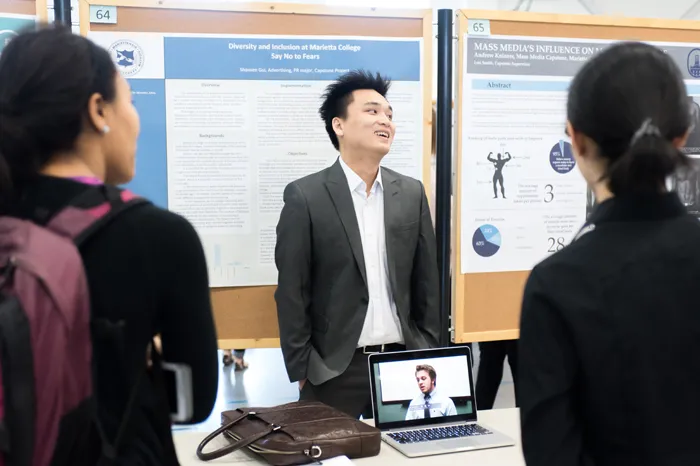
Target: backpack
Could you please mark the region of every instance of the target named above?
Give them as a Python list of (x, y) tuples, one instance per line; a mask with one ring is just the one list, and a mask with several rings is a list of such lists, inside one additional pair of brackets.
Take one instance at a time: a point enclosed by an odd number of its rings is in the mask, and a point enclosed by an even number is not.
[[(102, 440), (102, 459), (114, 460), (135, 400), (136, 385), (133, 390), (117, 436), (113, 443), (108, 442), (97, 420), (93, 390), (92, 351), (94, 323), (91, 319), (89, 290), (79, 247), (120, 214), (134, 207), (148, 202), (125, 190), (103, 185), (90, 187), (42, 226), (33, 222), (6, 216), (0, 218), (0, 453), (0, 466), (43, 466), (57, 463), (54, 455), (60, 435), (61, 450), (70, 450), (71, 446), (62, 443), (86, 441), (92, 428), (96, 428)], [(71, 456), (81, 455), (74, 451)]]

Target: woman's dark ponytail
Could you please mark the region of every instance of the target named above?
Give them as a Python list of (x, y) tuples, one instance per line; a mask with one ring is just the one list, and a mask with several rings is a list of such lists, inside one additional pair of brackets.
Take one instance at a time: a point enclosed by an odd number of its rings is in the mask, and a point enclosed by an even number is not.
[(595, 142), (598, 155), (608, 162), (604, 176), (613, 195), (621, 195), (663, 191), (668, 177), (681, 167), (688, 164), (688, 157), (675, 147), (691, 129), (691, 109), (682, 73), (671, 57), (658, 47), (641, 42), (621, 42), (608, 47), (584, 64), (570, 85), (567, 106), (567, 118), (575, 130)]
[(46, 159), (37, 147), (37, 142), (41, 137), (30, 134), (27, 129), (32, 124), (26, 120), (33, 119), (32, 115), (22, 117), (19, 113), (14, 111), (12, 105), (0, 102), (0, 208), (4, 213), (16, 200), (16, 191), (22, 183), (31, 179), (40, 169), (42, 164)]
[(4, 213), (10, 205), (12, 205), (13, 199), (14, 185), (12, 178), (11, 168), (0, 152), (0, 213)]
[(9, 110), (7, 104), (0, 103), (0, 205), (3, 211), (14, 202), (15, 180), (17, 177), (16, 157), (12, 157), (19, 153), (17, 149), (18, 143), (21, 147), (21, 141), (26, 140), (22, 135), (22, 128), (17, 126), (9, 114)]
[(688, 164), (688, 158), (667, 139), (653, 122), (651, 118), (644, 121), (632, 138), (626, 152), (610, 164), (606, 175), (611, 192), (618, 194), (624, 193), (635, 194), (647, 192), (657, 192), (663, 188), (667, 177), (674, 173), (679, 167)]
[(36, 176), (47, 162), (58, 153), (65, 153), (74, 149), (76, 141), (83, 129), (88, 102), (93, 93), (99, 93), (107, 103), (113, 101), (116, 95), (116, 68), (108, 52), (84, 37), (73, 33), (68, 26), (56, 24), (35, 27), (22, 32), (12, 39), (0, 54), (0, 208), (4, 213), (24, 182)]

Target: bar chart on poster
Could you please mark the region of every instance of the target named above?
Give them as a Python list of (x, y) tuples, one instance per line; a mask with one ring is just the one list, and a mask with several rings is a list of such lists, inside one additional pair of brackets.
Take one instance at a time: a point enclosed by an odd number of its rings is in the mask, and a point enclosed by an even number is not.
[(353, 69), (377, 70), (393, 81), (388, 98), (394, 110), (398, 130), (393, 148), (385, 159), (385, 166), (417, 179), (423, 179), (423, 129), (422, 38), (390, 38), (370, 37), (214, 35), (92, 32), (87, 36), (108, 49), (132, 88), (136, 107), (151, 130), (142, 133), (139, 147), (151, 154), (147, 160), (137, 160), (137, 175), (128, 188), (185, 217), (195, 226), (205, 246), (211, 287), (276, 285), (277, 273), (274, 261), (275, 229), (283, 203), (283, 190), (289, 182), (330, 166), (338, 156), (318, 114), (324, 90), (336, 78)]

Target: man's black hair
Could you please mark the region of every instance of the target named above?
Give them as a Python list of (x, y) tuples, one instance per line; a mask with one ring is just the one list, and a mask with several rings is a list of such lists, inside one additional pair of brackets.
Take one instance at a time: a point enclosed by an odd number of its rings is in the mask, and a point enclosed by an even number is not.
[(345, 118), (348, 106), (352, 101), (352, 93), (357, 90), (369, 89), (377, 92), (385, 98), (389, 90), (391, 83), (389, 79), (382, 76), (378, 73), (375, 75), (368, 71), (362, 70), (353, 70), (339, 77), (337, 81), (327, 87), (323, 96), (323, 102), (319, 110), (319, 114), (324, 121), (326, 130), (334, 147), (339, 151), (339, 141), (333, 129), (332, 122), (335, 117)]

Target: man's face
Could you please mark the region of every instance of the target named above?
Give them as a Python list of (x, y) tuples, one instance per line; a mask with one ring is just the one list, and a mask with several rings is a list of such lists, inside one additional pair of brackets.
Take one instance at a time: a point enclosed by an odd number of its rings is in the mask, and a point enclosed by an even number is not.
[(345, 119), (337, 118), (334, 126), (343, 147), (358, 153), (364, 153), (381, 157), (385, 156), (389, 151), (395, 135), (395, 125), (393, 121), (393, 111), (388, 101), (380, 94), (373, 90), (366, 89), (354, 91), (352, 101), (348, 106)]
[(423, 394), (427, 394), (431, 391), (433, 387), (433, 383), (427, 371), (418, 371), (416, 374), (416, 379), (420, 390)]

